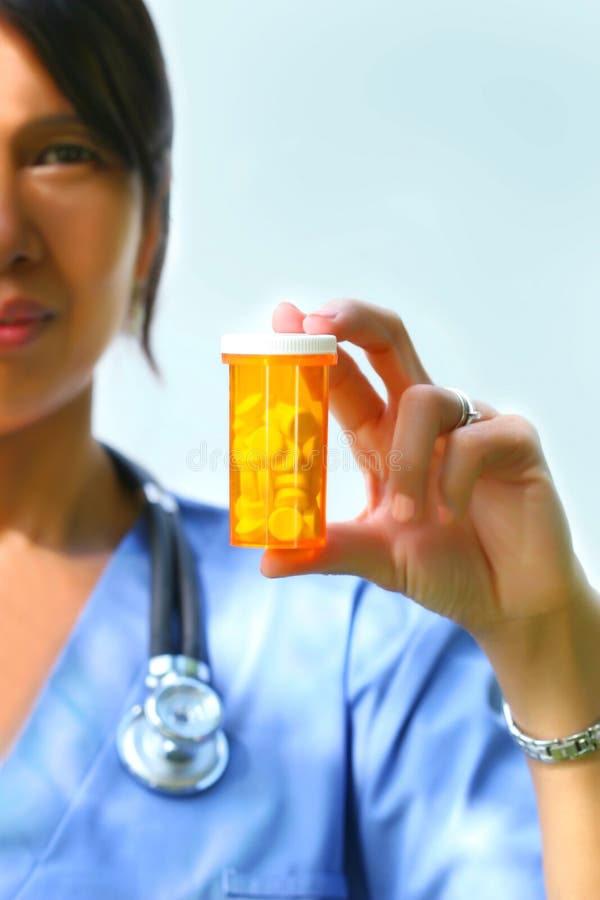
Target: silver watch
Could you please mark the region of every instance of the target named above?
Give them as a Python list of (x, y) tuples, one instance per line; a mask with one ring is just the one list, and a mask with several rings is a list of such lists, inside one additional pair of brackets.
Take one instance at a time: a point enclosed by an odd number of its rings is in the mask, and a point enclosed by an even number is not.
[(505, 720), (512, 738), (527, 755), (542, 762), (553, 763), (569, 760), (574, 760), (600, 749), (600, 720), (584, 731), (570, 735), (566, 737), (547, 740), (534, 738), (521, 731), (515, 723), (507, 703), (504, 699), (502, 704)]

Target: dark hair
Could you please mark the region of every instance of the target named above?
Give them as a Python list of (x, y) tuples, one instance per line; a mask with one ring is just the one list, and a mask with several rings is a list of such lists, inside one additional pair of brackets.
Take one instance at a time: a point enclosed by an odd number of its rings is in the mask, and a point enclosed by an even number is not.
[[(0, 0), (0, 18), (8, 22), (26, 38), (61, 91), (72, 103), (83, 122), (120, 157), (128, 168), (141, 174), (145, 190), (145, 214), (155, 202), (160, 201), (162, 233), (146, 286), (141, 339), (142, 349), (154, 374), (160, 379), (161, 375), (148, 340), (168, 240), (170, 201), (169, 179), (173, 133), (173, 110), (165, 62), (153, 22), (143, 0)], [(166, 182), (167, 190), (160, 192)]]

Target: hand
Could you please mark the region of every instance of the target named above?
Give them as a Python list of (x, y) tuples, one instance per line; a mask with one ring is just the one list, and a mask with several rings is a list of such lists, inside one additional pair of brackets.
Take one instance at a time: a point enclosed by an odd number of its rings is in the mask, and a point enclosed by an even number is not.
[(392, 311), (356, 300), (333, 300), (322, 313), (306, 314), (290, 303), (281, 303), (274, 312), (273, 329), (282, 332), (331, 333), (362, 348), (386, 387), (387, 399), (383, 400), (347, 352), (338, 346), (338, 365), (330, 368), (330, 406), (342, 429), (353, 436), (352, 448), (366, 479), (367, 505), (353, 521), (327, 524), (327, 546), (311, 551), (267, 550), (263, 556), (260, 571), (270, 578), (312, 572), (354, 574), (412, 598), (422, 605), (458, 622), (474, 634), (485, 634), (502, 625), (560, 611), (586, 582), (572, 545), (568, 524), (533, 425), (518, 415), (500, 415), (489, 404), (472, 400), (484, 418), (454, 431), (462, 410), (455, 394), (431, 383), (400, 318)]

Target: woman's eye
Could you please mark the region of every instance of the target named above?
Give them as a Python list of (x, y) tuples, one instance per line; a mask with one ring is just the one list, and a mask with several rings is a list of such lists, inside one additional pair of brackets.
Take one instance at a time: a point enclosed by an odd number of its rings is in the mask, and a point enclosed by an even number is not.
[(39, 160), (44, 160), (45, 164), (72, 163), (94, 161), (99, 161), (100, 157), (92, 150), (86, 147), (80, 145), (62, 144), (56, 144), (45, 149), (36, 160), (36, 164), (41, 164)]

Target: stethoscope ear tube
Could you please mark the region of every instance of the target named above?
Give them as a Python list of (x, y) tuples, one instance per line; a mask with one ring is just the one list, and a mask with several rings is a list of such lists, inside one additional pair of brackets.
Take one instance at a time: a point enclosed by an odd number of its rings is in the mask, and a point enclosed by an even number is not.
[(204, 598), (204, 593), (199, 582), (199, 576), (192, 553), (184, 533), (180, 513), (177, 511), (172, 514), (172, 522), (173, 550), (180, 588), (180, 592), (182, 631), (182, 651), (185, 656), (204, 661), (206, 665), (210, 667), (204, 621), (200, 614), (199, 596)]
[[(146, 684), (153, 689), (143, 705), (135, 705), (121, 722), (117, 734), (117, 748), (122, 765), (144, 786), (169, 795), (185, 795), (202, 791), (216, 782), (225, 770), (229, 755), (227, 738), (221, 728), (222, 706), (218, 696), (209, 683), (208, 651), (204, 623), (204, 597), (195, 559), (184, 531), (179, 509), (174, 497), (163, 490), (143, 467), (127, 459), (112, 447), (102, 445), (114, 460), (121, 475), (129, 484), (142, 489), (147, 501), (145, 511), (152, 557), (152, 595), (150, 625), (150, 661)], [(173, 625), (173, 613), (180, 615), (181, 651), (177, 650)]]
[(150, 502), (146, 504), (146, 515), (151, 549), (152, 571), (152, 595), (150, 625), (150, 657), (176, 653), (175, 638), (173, 631), (172, 611), (176, 608), (175, 588), (172, 541), (165, 515), (156, 503)]

